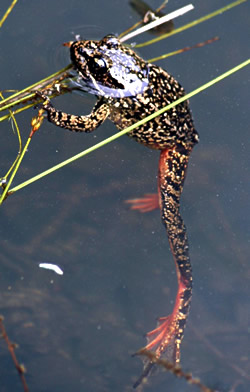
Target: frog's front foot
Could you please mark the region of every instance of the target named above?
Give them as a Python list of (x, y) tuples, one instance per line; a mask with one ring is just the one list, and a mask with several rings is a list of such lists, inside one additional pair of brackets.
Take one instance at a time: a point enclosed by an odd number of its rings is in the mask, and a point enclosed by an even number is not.
[(46, 95), (39, 91), (36, 91), (36, 96), (40, 98), (43, 102), (41, 104), (41, 108), (47, 111), (48, 112), (49, 112), (54, 108), (52, 104), (51, 103), (50, 99)]
[[(44, 94), (39, 91), (37, 91), (36, 94), (36, 96), (43, 100), (42, 101), (39, 105), (38, 103), (38, 107), (46, 111), (47, 113), (47, 118), (49, 122), (56, 123), (56, 121), (58, 118), (58, 113), (57, 111), (52, 104), (48, 96)], [(61, 124), (57, 124), (55, 125), (59, 125)]]

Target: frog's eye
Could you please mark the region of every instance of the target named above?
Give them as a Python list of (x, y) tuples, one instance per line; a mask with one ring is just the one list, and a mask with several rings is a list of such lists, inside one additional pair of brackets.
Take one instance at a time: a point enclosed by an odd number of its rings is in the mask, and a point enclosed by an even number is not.
[(83, 56), (85, 53), (84, 48), (80, 46), (78, 49), (78, 53)]
[(105, 60), (101, 58), (90, 58), (88, 61), (88, 67), (91, 73), (100, 73), (100, 72), (104, 73), (107, 69), (107, 65)]

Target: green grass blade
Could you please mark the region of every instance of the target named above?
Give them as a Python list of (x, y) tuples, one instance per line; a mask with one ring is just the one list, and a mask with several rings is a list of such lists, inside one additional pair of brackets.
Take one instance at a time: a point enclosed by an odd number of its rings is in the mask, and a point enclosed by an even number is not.
[(0, 28), (1, 28), (3, 24), (14, 7), (17, 2), (17, 0), (13, 0), (11, 4), (5, 13), (0, 21)]
[(34, 94), (32, 94), (24, 96), (25, 93), (29, 92), (34, 91), (51, 82), (59, 76), (65, 72), (66, 72), (72, 68), (72, 64), (69, 64), (69, 65), (60, 70), (53, 74), (27, 87), (22, 90), (15, 93), (0, 102), (0, 111), (6, 110), (7, 109), (14, 105), (18, 104), (24, 100), (30, 99), (34, 97)]
[(214, 17), (221, 14), (226, 11), (238, 5), (247, 1), (248, 0), (238, 0), (232, 3), (231, 3), (226, 6), (215, 11), (196, 20), (181, 27), (174, 30), (169, 33), (164, 34), (159, 37), (153, 39), (140, 44), (135, 45), (136, 48), (147, 46), (166, 38), (167, 38), (178, 33), (186, 30), (197, 25)]

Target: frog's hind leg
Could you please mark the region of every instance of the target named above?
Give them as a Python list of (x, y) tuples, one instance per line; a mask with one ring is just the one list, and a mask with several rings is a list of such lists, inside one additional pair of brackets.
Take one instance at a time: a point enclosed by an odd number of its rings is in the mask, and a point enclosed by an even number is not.
[[(162, 151), (159, 164), (158, 187), (159, 187), (162, 222), (166, 228), (171, 250), (176, 266), (178, 284), (178, 288), (174, 308), (172, 312), (169, 316), (159, 318), (157, 327), (146, 335), (149, 343), (135, 354), (142, 355), (147, 350), (153, 351), (158, 359), (165, 353), (167, 359), (175, 365), (180, 362), (180, 345), (184, 334), (184, 330), (190, 307), (192, 292), (192, 275), (187, 236), (185, 226), (179, 211), (181, 194), (185, 177), (188, 160), (191, 151), (186, 149), (181, 145), (174, 148)], [(151, 372), (154, 362), (144, 358), (144, 369), (142, 375), (135, 384), (136, 388)]]

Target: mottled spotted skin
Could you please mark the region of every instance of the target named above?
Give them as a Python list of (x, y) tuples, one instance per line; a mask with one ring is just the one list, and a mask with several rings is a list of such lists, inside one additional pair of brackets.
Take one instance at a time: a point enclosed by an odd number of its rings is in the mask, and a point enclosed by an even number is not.
[[(130, 49), (121, 44), (118, 39), (113, 36), (107, 36), (101, 41), (79, 41), (72, 43), (70, 48), (72, 62), (79, 76), (78, 83), (83, 82), (83, 89), (97, 96), (98, 100), (91, 113), (86, 116), (76, 116), (67, 114), (57, 110), (52, 106), (48, 98), (44, 96), (43, 108), (47, 111), (49, 121), (61, 127), (78, 132), (92, 132), (108, 118), (115, 123), (119, 129), (123, 129), (181, 97), (185, 94), (184, 90), (174, 78), (161, 68), (146, 62), (138, 56)], [(162, 221), (166, 228), (171, 250), (175, 261), (178, 281), (178, 290), (173, 311), (170, 316), (159, 319), (157, 328), (147, 334), (148, 342), (146, 349), (153, 350), (159, 358), (166, 351), (168, 359), (175, 363), (180, 362), (180, 346), (190, 306), (192, 291), (192, 274), (185, 226), (180, 214), (180, 200), (189, 157), (193, 147), (198, 141), (198, 135), (194, 127), (188, 103), (184, 102), (142, 126), (130, 132), (129, 136), (148, 147), (161, 150), (159, 165), (158, 184), (159, 205), (161, 210)], [(138, 386), (142, 380), (151, 370), (153, 363), (147, 361), (142, 375), (134, 386)], [(137, 204), (138, 200), (134, 199), (135, 208), (141, 209)]]
[[(148, 344), (145, 348), (148, 350), (154, 350), (158, 358), (167, 350), (167, 359), (177, 364), (180, 362), (180, 345), (184, 335), (184, 330), (190, 307), (192, 292), (192, 271), (190, 262), (188, 242), (184, 223), (179, 211), (180, 205), (180, 198), (182, 191), (189, 157), (191, 150), (184, 149), (180, 144), (175, 147), (170, 149), (162, 150), (160, 157), (158, 175), (159, 203), (161, 211), (162, 221), (166, 228), (171, 250), (175, 261), (178, 281), (178, 290), (173, 311), (170, 316), (158, 318), (158, 326), (152, 331), (147, 334)], [(133, 386), (136, 387), (146, 378), (153, 366), (153, 363), (147, 360), (144, 367), (143, 373)], [(138, 353), (144, 353), (142, 348)]]

